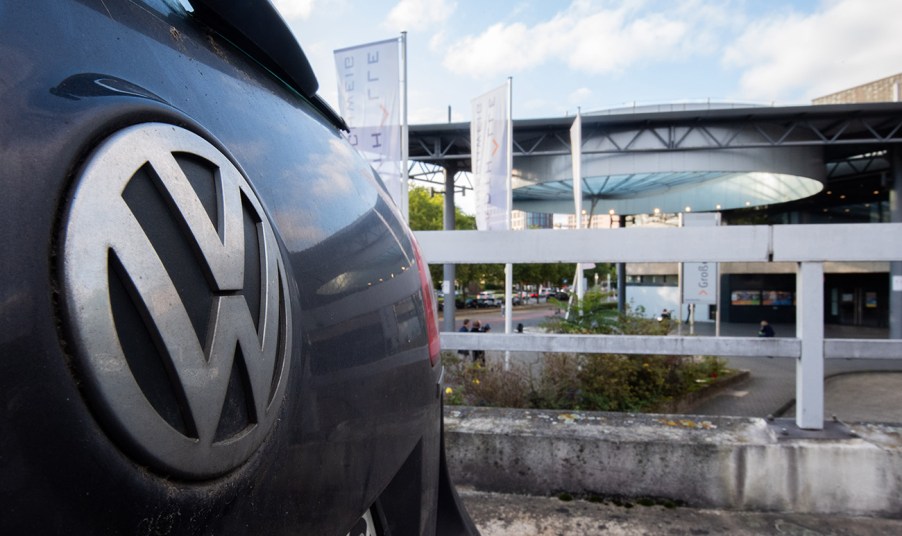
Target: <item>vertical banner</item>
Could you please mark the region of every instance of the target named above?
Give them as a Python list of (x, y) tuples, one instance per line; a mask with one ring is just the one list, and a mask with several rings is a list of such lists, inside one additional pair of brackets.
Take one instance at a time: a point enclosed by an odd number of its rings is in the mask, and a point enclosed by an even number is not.
[[(582, 228), (582, 200), (581, 149), (582, 140), (581, 117), (578, 112), (570, 130), (573, 192), (575, 212), (576, 229)], [(580, 302), (580, 313), (582, 309), (582, 302), (585, 292), (585, 286), (583, 280), (583, 264), (577, 262), (574, 280), (576, 295)]]
[(581, 148), (582, 140), (581, 115), (578, 113), (571, 127), (570, 132), (572, 167), (573, 192), (576, 218), (576, 229), (582, 228), (581, 217), (582, 211), (581, 168)]
[(395, 203), (400, 207), (407, 206), (402, 194), (403, 177), (402, 160), (402, 127), (400, 118), (403, 105), (400, 92), (400, 84), (399, 39), (393, 39), (333, 51), (338, 81), (339, 110), (351, 130), (347, 135), (348, 140), (371, 164), (380, 175)]
[(478, 230), (507, 230), (510, 224), (510, 156), (512, 138), (508, 99), (510, 86), (506, 84), (472, 100), (471, 141), (471, 162), (476, 200), (476, 222)]
[[(692, 304), (717, 304), (718, 274), (718, 263), (700, 262), (702, 263), (683, 263), (683, 303)], [(684, 213), (682, 219), (684, 227), (714, 227), (720, 225), (720, 213)]]

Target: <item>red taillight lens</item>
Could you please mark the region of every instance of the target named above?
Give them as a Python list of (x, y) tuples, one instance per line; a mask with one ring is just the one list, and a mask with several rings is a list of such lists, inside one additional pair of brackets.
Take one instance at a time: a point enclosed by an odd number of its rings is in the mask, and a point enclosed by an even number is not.
[(440, 354), (440, 345), (437, 316), (437, 305), (435, 300), (431, 277), (428, 266), (423, 260), (420, 250), (415, 240), (411, 236), (411, 241), (415, 257), (425, 309), (428, 346), (430, 361), (433, 366), (437, 364)]

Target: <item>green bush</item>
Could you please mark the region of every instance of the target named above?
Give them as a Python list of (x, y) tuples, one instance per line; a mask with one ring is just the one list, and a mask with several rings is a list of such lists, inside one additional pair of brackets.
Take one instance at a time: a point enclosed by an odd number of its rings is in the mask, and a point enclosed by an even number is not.
[[(673, 327), (673, 320), (667, 319), (660, 321), (654, 318), (646, 318), (644, 308), (640, 306), (634, 310), (628, 305), (626, 312), (618, 312), (616, 303), (609, 301), (606, 294), (596, 291), (590, 291), (585, 294), (582, 303), (573, 296), (568, 315), (553, 317), (542, 324), (547, 331), (554, 333), (584, 334), (633, 335), (647, 335), (660, 336), (667, 335)], [(566, 304), (551, 300), (562, 308), (566, 308)]]
[(583, 390), (580, 379), (580, 371), (582, 359), (577, 355), (558, 353), (544, 354), (544, 365), (540, 375), (535, 379), (530, 379), (529, 386), (529, 396), (530, 406), (534, 408), (551, 409), (577, 409), (580, 405)]
[(637, 412), (653, 412), (671, 400), (701, 388), (728, 372), (722, 359), (710, 357), (697, 358), (674, 356), (639, 356), (633, 355), (548, 353), (544, 355), (544, 368), (536, 376), (525, 366), (515, 364), (506, 372), (500, 365), (484, 367), (447, 354), (445, 360), (448, 387), (445, 392), (445, 402), (450, 405), (466, 405), (521, 408)]
[[(471, 363), (455, 353), (446, 352), (443, 357), (447, 375), (446, 404), (546, 409), (594, 410), (628, 412), (652, 412), (674, 399), (699, 389), (729, 372), (723, 359), (708, 356), (704, 357), (548, 353), (544, 355), (543, 366), (539, 374), (522, 365), (514, 365), (507, 371), (491, 363), (486, 367)], [(660, 336), (670, 332), (671, 322), (645, 318), (641, 308), (620, 314), (598, 295), (587, 294), (583, 302), (582, 315), (570, 313), (569, 318), (554, 318), (545, 324), (546, 329), (560, 333), (591, 333)]]
[(529, 407), (529, 370), (521, 366), (517, 366), (508, 371), (504, 371), (499, 368), (485, 367), (478, 363), (472, 363), (456, 354), (446, 352), (442, 355), (447, 375), (445, 394), (445, 404), (522, 408)]

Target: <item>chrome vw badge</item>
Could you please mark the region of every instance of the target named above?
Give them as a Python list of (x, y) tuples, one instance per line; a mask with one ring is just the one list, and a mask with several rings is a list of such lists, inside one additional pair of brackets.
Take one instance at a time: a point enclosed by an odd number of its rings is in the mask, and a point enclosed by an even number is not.
[(211, 144), (192, 132), (168, 124), (142, 124), (119, 131), (101, 144), (89, 158), (77, 180), (62, 228), (62, 272), (65, 307), (77, 368), (85, 382), (84, 389), (108, 431), (136, 460), (162, 473), (197, 479), (222, 475), (242, 465), (262, 443), (275, 422), (285, 392), (291, 352), (291, 310), (285, 268), (273, 230), (254, 191), (237, 167)]

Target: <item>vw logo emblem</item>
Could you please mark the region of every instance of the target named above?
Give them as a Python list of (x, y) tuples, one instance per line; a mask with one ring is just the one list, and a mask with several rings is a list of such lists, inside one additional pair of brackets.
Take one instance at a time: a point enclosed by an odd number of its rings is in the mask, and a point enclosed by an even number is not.
[(125, 128), (108, 138), (90, 155), (76, 181), (62, 228), (61, 275), (67, 324), (83, 388), (105, 428), (132, 457), (162, 473), (196, 480), (225, 474), (247, 461), (263, 442), (276, 421), (286, 388), (291, 354), (291, 310), (285, 266), (273, 230), (257, 196), (241, 172), (222, 152), (194, 133), (172, 125), (148, 123)]

